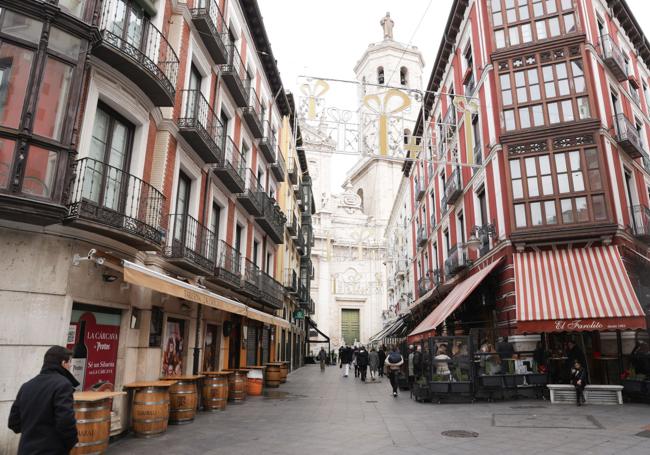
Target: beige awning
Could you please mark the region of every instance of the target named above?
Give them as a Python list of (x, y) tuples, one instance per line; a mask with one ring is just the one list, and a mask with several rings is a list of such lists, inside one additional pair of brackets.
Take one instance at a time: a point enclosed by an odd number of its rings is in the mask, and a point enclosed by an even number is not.
[(158, 292), (201, 304), (213, 308), (242, 316), (269, 324), (287, 328), (291, 327), (289, 322), (281, 318), (259, 311), (248, 306), (195, 285), (189, 284), (143, 266), (124, 260), (123, 265), (124, 281), (133, 284), (149, 288)]

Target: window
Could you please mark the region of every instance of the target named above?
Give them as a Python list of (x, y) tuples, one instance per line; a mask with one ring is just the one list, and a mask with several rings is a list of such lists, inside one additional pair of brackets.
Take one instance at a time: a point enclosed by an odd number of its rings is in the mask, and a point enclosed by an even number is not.
[(457, 217), (458, 239), (461, 244), (465, 243), (466, 238), (465, 237), (465, 229), (464, 216), (462, 210), (457, 216)]
[(0, 65), (2, 77), (0, 88), (0, 125), (10, 128), (18, 129), (28, 88), (28, 83), (31, 72), (34, 56), (34, 52), (4, 42), (0, 42)]
[(506, 106), (511, 105), (513, 101), (510, 80), (510, 74), (500, 74), (501, 92), (503, 105)]
[(243, 227), (239, 224), (236, 225), (235, 240), (235, 246), (234, 244), (235, 250), (239, 253), (241, 253), (241, 243), (242, 239)]
[(59, 6), (66, 11), (75, 16), (79, 18), (83, 18), (83, 14), (85, 9), (86, 4), (86, 0), (59, 0)]
[(58, 153), (34, 145), (30, 145), (27, 157), (22, 185), (22, 192), (34, 196), (45, 198), (51, 198), (56, 174), (56, 170), (58, 162)]
[(408, 70), (406, 67), (402, 66), (400, 69), (400, 83), (403, 87), (404, 86), (408, 85)]
[(220, 221), (221, 213), (221, 208), (217, 203), (213, 203), (212, 207), (212, 211), (210, 227), (211, 231), (214, 232), (215, 240), (219, 238)]
[(474, 157), (474, 162), (478, 163), (482, 163), (481, 156), (481, 136), (478, 113), (472, 116), (472, 129), (474, 144), (473, 143)]
[(191, 179), (186, 174), (181, 171), (179, 175), (176, 198), (174, 222), (174, 232), (173, 239), (179, 241), (183, 241), (185, 234), (187, 223), (187, 217), (189, 210), (189, 205), (191, 186)]
[(514, 114), (515, 110), (505, 110), (504, 113), (505, 130), (507, 131), (511, 131), (516, 129), (516, 126)]
[(258, 266), (259, 241), (255, 240), (254, 239), (253, 244), (252, 261), (254, 265)]
[(377, 70), (377, 78), (378, 84), (384, 84), (384, 69), (381, 65)]

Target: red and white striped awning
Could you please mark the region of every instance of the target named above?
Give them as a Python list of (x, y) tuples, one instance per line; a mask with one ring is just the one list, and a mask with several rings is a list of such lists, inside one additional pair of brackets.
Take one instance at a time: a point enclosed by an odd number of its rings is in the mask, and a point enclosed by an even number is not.
[(453, 289), (445, 299), (408, 335), (408, 341), (413, 342), (432, 334), (435, 329), (441, 324), (465, 301), (476, 288), (500, 263), (501, 259), (493, 262), (477, 272), (458, 284)]
[(562, 331), (595, 331), (637, 329), (646, 327), (645, 316), (626, 271), (617, 247), (613, 246), (594, 247), (514, 253), (517, 331), (523, 333)]

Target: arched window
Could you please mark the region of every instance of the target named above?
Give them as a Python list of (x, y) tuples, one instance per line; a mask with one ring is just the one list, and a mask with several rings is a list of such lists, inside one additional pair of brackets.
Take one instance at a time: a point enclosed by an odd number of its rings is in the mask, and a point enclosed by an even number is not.
[(404, 144), (407, 145), (409, 144), (410, 136), (411, 138), (411, 131), (407, 128), (405, 129), (404, 130)]
[(406, 67), (402, 66), (400, 70), (400, 81), (401, 85), (406, 86), (408, 83), (408, 70)]
[(384, 84), (384, 69), (381, 65), (377, 70), (377, 76), (378, 84)]

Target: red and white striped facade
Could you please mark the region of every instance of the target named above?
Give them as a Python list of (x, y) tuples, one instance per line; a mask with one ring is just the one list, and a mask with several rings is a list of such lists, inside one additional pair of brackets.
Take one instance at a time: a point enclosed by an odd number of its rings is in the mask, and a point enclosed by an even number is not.
[[(411, 226), (415, 305), (433, 300), (436, 286), (443, 291), (491, 262), (504, 258), (498, 273), (496, 294), (496, 326), (517, 329), (514, 253), (537, 250), (590, 247), (594, 245), (618, 245), (628, 266), (627, 251), (648, 252), (650, 164), (647, 158), (650, 129), (650, 49), (624, 1), (588, 0), (455, 0), (427, 89), (425, 100), (426, 122), (419, 122), (415, 135), (423, 136), (424, 147), (418, 158), (404, 167), (411, 184)], [(471, 96), (478, 106), (475, 117), (452, 111), (452, 100), (460, 95)], [(473, 226), (493, 225), (495, 235), (477, 234), (484, 242), (480, 252), (462, 246), (474, 233)], [(443, 176), (447, 184), (447, 195), (456, 196), (449, 183), (453, 171), (460, 168), (462, 193), (445, 210)], [(460, 272), (444, 274), (445, 264), (457, 247), (468, 260), (468, 267), (454, 267)], [(471, 118), (473, 139), (469, 145), (465, 122)], [(481, 165), (473, 168), (452, 166), (456, 162)], [(428, 286), (420, 290), (417, 284), (424, 276)], [(638, 277), (632, 276), (633, 285), (638, 285)]]

